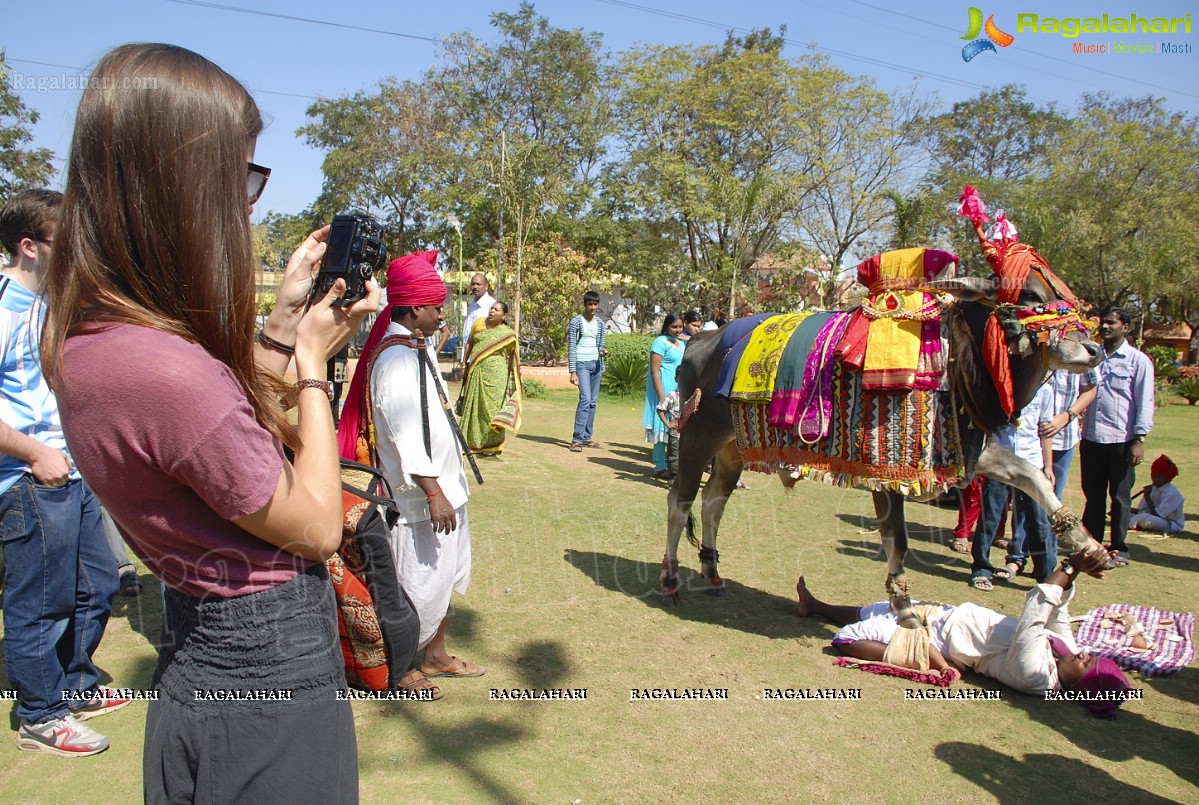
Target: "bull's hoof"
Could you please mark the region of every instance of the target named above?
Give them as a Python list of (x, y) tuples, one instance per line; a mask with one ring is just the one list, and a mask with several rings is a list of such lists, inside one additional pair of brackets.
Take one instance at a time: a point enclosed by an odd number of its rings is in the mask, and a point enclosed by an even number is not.
[(701, 575), (708, 583), (707, 593), (716, 596), (723, 596), (728, 594), (724, 581), (720, 576), (716, 565), (706, 563), (701, 566)]
[(891, 608), (896, 615), (899, 625), (905, 628), (917, 628), (920, 624), (913, 611), (910, 597), (908, 593), (908, 585), (905, 574), (888, 574), (885, 586)]
[(672, 559), (664, 555), (661, 565), (662, 569), (659, 578), (659, 589), (665, 605), (670, 606), (679, 605), (679, 591), (681, 584), (678, 573), (679, 563), (677, 559)]
[(899, 596), (907, 597), (908, 593), (908, 584), (905, 573), (901, 573), (895, 574), (888, 574), (885, 584), (885, 590), (889, 597), (893, 599)]

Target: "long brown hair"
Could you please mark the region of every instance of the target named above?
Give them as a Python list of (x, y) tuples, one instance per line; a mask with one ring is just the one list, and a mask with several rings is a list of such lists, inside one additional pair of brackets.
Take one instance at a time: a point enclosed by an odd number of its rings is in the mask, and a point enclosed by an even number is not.
[(45, 373), (54, 387), (70, 386), (60, 364), (66, 339), (116, 323), (130, 323), (174, 334), (199, 345), (230, 369), (244, 388), (261, 424), (289, 444), (295, 438), (278, 401), (278, 379), (258, 368), (252, 356), (255, 319), (253, 247), (246, 198), (246, 150), (264, 126), (257, 106), (243, 86), (225, 71), (196, 53), (167, 44), (132, 44), (116, 48), (101, 59), (88, 82), (77, 113), (60, 222), (46, 284), (47, 314), (40, 347)]

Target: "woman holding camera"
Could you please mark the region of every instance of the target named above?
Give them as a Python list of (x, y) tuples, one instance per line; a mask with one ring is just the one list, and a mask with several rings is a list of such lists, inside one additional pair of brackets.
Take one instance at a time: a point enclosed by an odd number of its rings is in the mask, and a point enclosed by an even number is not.
[[(291, 257), (276, 307), (255, 344), (254, 265), (249, 214), (270, 172), (251, 161), (263, 120), (244, 86), (203, 57), (173, 45), (122, 45), (100, 59), (79, 105), (50, 276), (42, 351), (75, 460), (135, 551), (166, 587), (163, 636), (154, 683), (158, 696), (147, 712), (143, 767), (146, 802), (357, 801), (357, 756), (352, 713), (338, 694), (345, 686), (332, 593), (323, 562), (340, 544), (342, 512), (337, 451), (324, 376), (326, 360), (357, 330), (363, 315), (378, 306), (378, 287), (348, 309), (332, 306), (345, 280), (304, 312), (313, 273), (324, 253), (327, 228), (313, 233)], [(290, 425), (281, 404), (282, 374), (294, 353), (299, 381), (285, 392), (298, 410), (298, 424)]]

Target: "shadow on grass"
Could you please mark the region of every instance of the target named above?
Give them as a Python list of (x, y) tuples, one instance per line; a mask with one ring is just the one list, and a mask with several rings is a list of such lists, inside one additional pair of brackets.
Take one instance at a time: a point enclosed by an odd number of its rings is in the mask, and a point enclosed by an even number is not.
[[(1160, 724), (1126, 707), (1122, 708), (1114, 721), (1092, 718), (1075, 702), (1046, 702), (1033, 697), (1014, 697), (1010, 700), (1012, 704), (1024, 710), (1030, 718), (1056, 730), (1066, 739), (1084, 751), (1112, 762), (1123, 762), (1135, 758), (1164, 767), (1192, 785), (1199, 785), (1199, 765), (1194, 762), (1199, 753), (1199, 737), (1194, 732)], [(1135, 801), (1125, 797), (1117, 797), (1112, 800), (1120, 802)], [(1141, 687), (1135, 681), (1134, 688)]]
[(1105, 800), (1115, 802), (1168, 803), (1172, 800), (1150, 794), (1142, 789), (1117, 780), (1108, 773), (1076, 759), (1050, 754), (1027, 754), (1023, 758), (1010, 756), (985, 745), (961, 742), (947, 742), (937, 746), (934, 751), (936, 757), (951, 768), (954, 773), (977, 786), (1000, 803), (1018, 803), (1071, 802), (1081, 798), (1088, 789)]
[[(938, 576), (951, 581), (960, 581), (964, 584), (968, 583), (970, 578), (970, 561), (969, 556), (958, 555), (944, 556), (931, 551), (920, 551), (910, 547), (905, 558), (905, 568), (907, 572)], [(838, 554), (875, 560), (881, 564), (880, 572), (886, 573), (885, 563), (886, 559), (880, 540), (874, 537), (873, 541), (839, 540), (840, 546), (835, 549)]]
[(521, 434), (515, 437), (522, 441), (528, 441), (555, 446), (560, 446), (565, 449), (568, 449), (571, 441), (555, 437)]
[(1144, 684), (1158, 695), (1171, 697), (1180, 701), (1199, 706), (1199, 669), (1187, 666), (1174, 675), (1154, 677), (1144, 680)]
[(1127, 536), (1127, 540), (1130, 547), (1133, 567), (1148, 564), (1192, 573), (1199, 572), (1199, 559), (1165, 552), (1171, 540), (1149, 539), (1137, 539), (1141, 535), (1137, 532), (1130, 531)]
[(566, 549), (564, 560), (599, 586), (641, 602), (650, 608), (662, 610), (682, 619), (740, 631), (773, 639), (793, 639), (799, 637), (828, 638), (828, 626), (815, 618), (801, 619), (795, 615), (795, 600), (774, 595), (725, 579), (726, 596), (713, 595), (706, 580), (688, 568), (680, 568), (680, 599), (677, 605), (666, 605), (658, 591), (660, 564), (631, 560), (605, 553)]
[[(485, 801), (505, 805), (519, 805), (527, 801), (527, 793), (512, 789), (476, 761), (477, 756), (536, 739), (535, 720), (529, 713), (499, 719), (478, 717), (450, 726), (427, 716), (432, 714), (427, 705), (407, 703), (381, 704), (375, 711), (379, 717), (404, 719), (420, 742), (424, 757), (434, 763), (451, 763), (455, 774), (483, 792)], [(548, 641), (530, 641), (518, 647), (509, 663), (520, 679), (524, 688), (555, 688), (573, 672), (566, 655), (559, 643)], [(455, 611), (446, 628), (450, 644), (470, 644), (476, 636), (478, 620), (474, 612)], [(400, 764), (411, 760), (398, 754), (359, 755), (360, 771), (364, 774), (378, 769), (394, 773)], [(437, 680), (449, 696), (459, 692), (459, 682)], [(486, 680), (462, 680), (466, 684), (482, 682)]]
[(635, 463), (617, 458), (613, 458), (592, 455), (589, 459), (590, 463), (606, 467), (615, 473), (614, 480), (641, 483), (666, 489), (666, 484), (652, 476), (652, 465), (648, 466), (643, 462)]
[[(907, 526), (909, 545), (913, 542), (917, 541), (949, 547), (952, 540), (952, 528), (931, 526), (913, 522), (909, 520)], [(878, 521), (875, 517), (856, 514), (840, 513), (836, 516), (848, 525), (864, 531), (869, 531), (877, 535), (879, 530)], [(881, 546), (881, 539), (876, 536), (876, 540)]]
[(142, 585), (142, 593), (138, 596), (132, 597), (119, 594), (114, 598), (111, 619), (127, 619), (131, 631), (143, 636), (149, 645), (157, 650), (161, 641), (162, 618), (162, 586), (160, 581), (151, 573), (140, 573), (139, 578)]
[(360, 776), (376, 771), (402, 772), (403, 766), (415, 760), (450, 765), (458, 782), (468, 781), (484, 793), (485, 801), (505, 805), (522, 805), (527, 799), (526, 795), (507, 786), (475, 761), (475, 755), (499, 750), (536, 737), (528, 727), (529, 719), (512, 717), (493, 719), (478, 717), (450, 726), (426, 717), (427, 707), (438, 706), (408, 703), (382, 704), (375, 713), (382, 718), (403, 718), (420, 742), (419, 747), (407, 746), (393, 754), (359, 754)]

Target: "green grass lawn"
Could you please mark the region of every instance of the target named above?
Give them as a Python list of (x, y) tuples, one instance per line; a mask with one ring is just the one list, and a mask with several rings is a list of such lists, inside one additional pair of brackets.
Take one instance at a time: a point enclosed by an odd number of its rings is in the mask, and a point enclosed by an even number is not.
[[(527, 402), (523, 431), (500, 458), (480, 461), (487, 482), (470, 500), (475, 565), (471, 590), (451, 619), (450, 648), (488, 669), (482, 679), (445, 681), (445, 698), (437, 703), (355, 703), (363, 803), (984, 802), (1199, 802), (1199, 674), (1193, 666), (1172, 677), (1133, 681), (1145, 698), (1128, 704), (1115, 722), (1090, 719), (1078, 705), (1039, 701), (970, 674), (959, 686), (1001, 691), (1000, 701), (904, 701), (905, 682), (832, 666), (831, 625), (793, 616), (795, 580), (802, 571), (816, 594), (836, 603), (864, 604), (881, 599), (885, 569), (868, 494), (807, 482), (787, 493), (773, 477), (746, 475), (750, 489), (733, 495), (719, 544), (730, 595), (719, 599), (700, 591), (695, 552), (683, 542), (684, 594), (679, 608), (664, 608), (656, 594), (665, 523), (665, 487), (653, 480), (640, 428), (641, 400), (601, 399), (596, 436), (606, 449), (568, 452), (575, 397), (566, 390)], [(144, 705), (137, 704), (91, 723), (112, 738), (112, 749), (97, 758), (70, 760), (18, 752), (13, 733), (0, 742), (0, 802), (138, 802)], [(1164, 540), (1132, 535), (1133, 566), (1081, 584), (1073, 613), (1115, 601), (1188, 611), (1199, 609), (1199, 516), (1191, 514), (1187, 531)], [(948, 549), (956, 511), (909, 503), (912, 544), (908, 566), (915, 596), (953, 603), (970, 600), (1016, 615), (1032, 582), (1022, 577), (988, 594), (968, 589), (969, 559)], [(147, 591), (140, 599), (120, 598), (97, 660), (118, 687), (148, 688), (160, 615), (158, 585), (146, 575)], [(1179, 485), (1194, 512), (1199, 504), (1199, 409), (1175, 405), (1160, 409), (1146, 459), (1167, 451), (1180, 467)], [(727, 688), (727, 701), (630, 702), (630, 688)], [(490, 688), (586, 688), (586, 701), (514, 702), (488, 700)], [(765, 701), (762, 688), (861, 689), (857, 701)], [(1066, 503), (1082, 511), (1076, 463)]]

